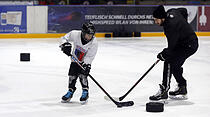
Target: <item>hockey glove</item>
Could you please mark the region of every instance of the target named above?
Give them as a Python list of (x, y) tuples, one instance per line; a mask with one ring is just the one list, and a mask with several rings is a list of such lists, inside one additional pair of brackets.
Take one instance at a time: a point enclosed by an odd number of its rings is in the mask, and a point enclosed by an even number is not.
[(91, 65), (89, 64), (84, 64), (82, 65), (85, 70), (82, 70), (81, 73), (85, 75), (88, 75), (90, 71), (91, 67)]
[(157, 57), (159, 59), (162, 61), (165, 61), (167, 58), (168, 53), (166, 52), (168, 52), (166, 47), (164, 50), (163, 48), (163, 51), (158, 54)]
[(64, 43), (60, 46), (62, 51), (64, 52), (62, 53), (64, 53), (68, 56), (72, 55), (71, 54), (71, 50), (72, 46), (69, 42), (65, 42), (67, 43)]
[(164, 58), (162, 53), (159, 53), (157, 56), (158, 59), (162, 61), (165, 61), (165, 58)]

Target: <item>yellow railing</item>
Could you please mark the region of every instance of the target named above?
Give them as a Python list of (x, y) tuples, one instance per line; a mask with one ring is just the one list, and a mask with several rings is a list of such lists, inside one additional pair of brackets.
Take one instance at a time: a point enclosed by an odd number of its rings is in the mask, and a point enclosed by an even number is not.
[[(50, 33), (46, 34), (0, 34), (0, 39), (11, 38), (59, 38), (65, 35), (65, 33), (53, 34)], [(142, 32), (141, 35), (141, 37), (160, 37), (165, 36), (163, 32)], [(196, 32), (197, 36), (210, 36), (210, 32)], [(110, 34), (112, 38), (113, 36), (113, 34), (111, 33), (96, 33), (96, 35), (94, 36), (99, 37), (105, 37), (106, 34)]]

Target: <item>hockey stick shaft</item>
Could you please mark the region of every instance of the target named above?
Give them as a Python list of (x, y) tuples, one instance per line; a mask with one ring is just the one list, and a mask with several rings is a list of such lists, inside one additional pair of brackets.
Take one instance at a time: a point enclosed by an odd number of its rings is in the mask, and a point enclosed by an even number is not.
[[(109, 97), (111, 101), (119, 107), (126, 106), (127, 105), (132, 106), (133, 104), (130, 105), (128, 104), (125, 103), (129, 103), (132, 101), (128, 102), (118, 102), (113, 99), (105, 90), (90, 74), (87, 75), (96, 83), (96, 85)], [(81, 65), (77, 59), (77, 58), (72, 55), (71, 56), (71, 57), (73, 60), (74, 61), (84, 70), (85, 70), (82, 65)]]
[(131, 92), (142, 79), (148, 74), (151, 70), (160, 60), (159, 59), (148, 69), (138, 81), (127, 91), (127, 93), (120, 97), (119, 96), (119, 101), (121, 101)]

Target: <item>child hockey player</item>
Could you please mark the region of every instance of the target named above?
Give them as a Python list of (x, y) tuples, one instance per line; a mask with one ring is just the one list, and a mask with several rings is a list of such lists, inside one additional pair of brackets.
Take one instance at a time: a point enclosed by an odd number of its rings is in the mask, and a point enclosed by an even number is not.
[[(94, 35), (95, 35), (95, 30), (96, 32), (94, 25), (91, 23), (84, 23), (82, 26), (82, 30), (73, 30), (71, 31), (61, 38), (62, 42), (61, 46), (60, 44), (61, 49), (67, 56), (71, 56), (71, 48), (72, 50), (72, 55), (76, 57), (78, 59), (85, 70), (82, 70), (76, 63), (72, 61), (70, 66), (68, 76), (69, 76), (69, 80), (68, 91), (62, 98), (62, 102), (69, 102), (73, 96), (74, 93), (76, 89), (75, 85), (78, 78), (79, 77), (81, 85), (82, 85), (82, 97), (81, 95), (80, 100), (81, 102), (85, 102), (88, 100), (89, 96), (88, 89), (89, 91), (88, 81), (87, 77), (89, 73), (91, 68), (91, 64), (97, 52), (98, 46), (97, 41)], [(72, 43), (73, 45), (73, 50), (72, 47)]]

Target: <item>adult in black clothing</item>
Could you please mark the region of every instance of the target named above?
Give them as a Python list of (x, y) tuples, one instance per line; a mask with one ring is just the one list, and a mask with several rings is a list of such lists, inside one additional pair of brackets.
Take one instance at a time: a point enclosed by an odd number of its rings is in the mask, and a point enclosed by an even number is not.
[(163, 49), (163, 51), (158, 54), (157, 58), (163, 61), (164, 61), (164, 65), (163, 76), (162, 84), (160, 84), (160, 89), (157, 94), (154, 95), (149, 97), (150, 100), (158, 100), (167, 99), (168, 97), (168, 91), (170, 88), (170, 82), (172, 75), (174, 76), (178, 85), (175, 91), (170, 91), (169, 93), (169, 97), (179, 99), (187, 99), (187, 90), (186, 86), (187, 86), (186, 80), (183, 76), (183, 70), (182, 66), (187, 58), (194, 54), (197, 51), (198, 47), (198, 39), (190, 24), (187, 21), (187, 9), (183, 8), (173, 9), (169, 9), (166, 13), (164, 7), (161, 5), (154, 10), (153, 15), (155, 23), (161, 26), (163, 26), (164, 32), (167, 38), (168, 46), (168, 47)]

